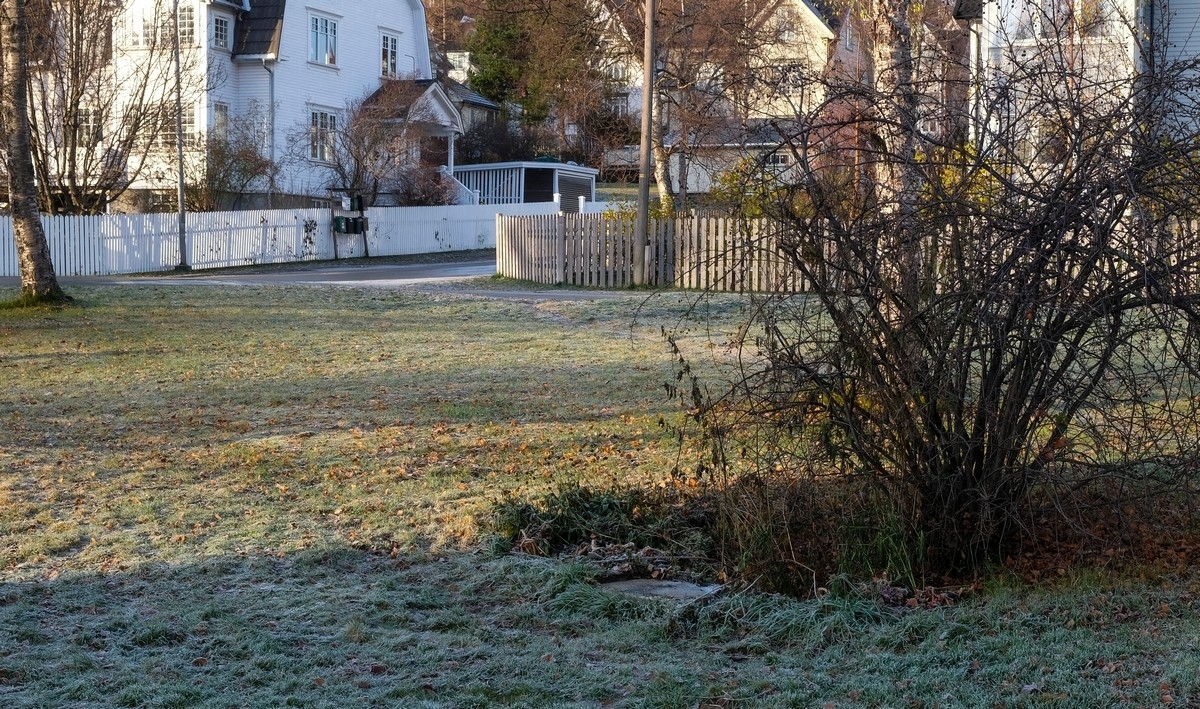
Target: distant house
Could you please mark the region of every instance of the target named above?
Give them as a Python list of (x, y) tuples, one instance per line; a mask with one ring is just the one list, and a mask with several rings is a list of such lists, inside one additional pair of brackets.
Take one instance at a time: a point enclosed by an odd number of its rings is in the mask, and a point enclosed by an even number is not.
[[(812, 80), (838, 67), (865, 73), (868, 48), (859, 41), (848, 12), (834, 12), (802, 0), (786, 0), (777, 7), (769, 34), (774, 38), (752, 59), (754, 65), (747, 70), (755, 82), (738, 86), (736, 101), (725, 99), (719, 69), (710, 77), (700, 76), (694, 85), (674, 91), (709, 92), (712, 98), (701, 96), (699, 101), (707, 103), (703, 120), (681, 121), (670, 108), (665, 110), (664, 144), (668, 150), (673, 193), (708, 193), (727, 171), (744, 166), (747, 161), (778, 170), (790, 164), (791, 155), (780, 148), (782, 136), (777, 127), (796, 122), (797, 118), (821, 103), (824, 97), (821, 84)], [(640, 87), (643, 79), (641, 63), (632, 57), (619, 58), (608, 74), (614, 81), (609, 105), (620, 115), (640, 116), (642, 108)], [(604, 169), (610, 172), (636, 173), (637, 149), (633, 145), (605, 152)], [(695, 103), (694, 99), (682, 95), (672, 97), (675, 104)]]
[[(433, 80), (424, 8), (419, 0), (367, 0), (355, 3), (321, 0), (300, 3), (283, 0), (180, 0), (178, 7), (180, 47), (190, 73), (183, 82), (201, 89), (190, 94), (181, 116), (188, 155), (202, 160), (205, 137), (225, 135), (236, 120), (260, 121), (268, 156), (281, 166), (273, 180), (256, 180), (242, 196), (242, 206), (322, 205), (330, 198), (328, 179), (321, 168), (332, 160), (331, 141), (343, 125), (346, 106), (375, 92), (385, 82), (399, 80)], [(123, 50), (115, 55), (116, 73), (137, 71), (138, 47), (170, 25), (175, 5), (166, 0), (132, 0), (123, 7), (116, 43)], [(454, 136), (464, 129), (456, 108), (442, 90), (431, 85), (419, 95), (424, 107), (416, 128), (445, 146), (439, 152), (452, 161)], [(172, 191), (175, 181), (171, 149), (147, 156), (143, 164), (129, 165), (131, 193), (144, 201)]]
[(968, 23), (970, 35), (970, 108), (973, 140), (984, 141), (1001, 133), (1017, 136), (1011, 155), (1024, 163), (1054, 162), (1061, 122), (1054, 106), (1046, 105), (1055, 87), (1035, 85), (1045, 77), (1051, 82), (1069, 77), (1077, 92), (1089, 85), (1100, 100), (1123, 100), (1131, 94), (1135, 76), (1152, 71), (1154, 62), (1193, 58), (1200, 53), (1200, 36), (1195, 31), (1197, 11), (1194, 3), (1171, 4), (1155, 0), (1089, 0), (1042, 2), (1027, 0), (1004, 0), (1000, 2), (958, 0), (954, 10), (955, 17)]
[[(719, 71), (710, 78), (701, 76), (685, 90), (712, 93), (703, 118), (681, 121), (671, 107), (665, 108), (664, 144), (668, 151), (671, 188), (674, 193), (708, 193), (728, 171), (756, 168), (779, 180), (787, 180), (795, 158), (785, 144), (804, 133), (807, 138), (837, 142), (848, 160), (871, 139), (856, 124), (855, 116), (869, 111), (869, 104), (855, 105), (852, 91), (831, 100), (826, 87), (831, 83), (846, 86), (873, 81), (871, 25), (841, 3), (834, 5), (822, 0), (783, 0), (775, 10), (770, 41), (748, 60), (754, 81), (739, 83), (726, 101)], [(963, 105), (966, 81), (962, 58), (967, 54), (965, 34), (955, 22), (948, 6), (939, 0), (923, 5), (921, 20), (914, 29), (915, 74), (920, 80), (919, 122), (921, 134), (931, 142), (949, 142), (964, 133), (957, 109)], [(641, 65), (632, 58), (624, 58), (625, 67), (610, 75), (623, 77), (625, 86), (612, 92), (626, 113), (641, 114)], [(635, 145), (606, 152), (605, 170), (635, 173), (638, 157)], [(816, 111), (842, 126), (806, 133), (801, 129)], [(673, 97), (673, 105), (686, 104), (688, 97)]]
[(500, 105), (484, 97), (452, 77), (447, 77), (439, 80), (461, 117), (464, 128), (468, 130), (475, 126), (494, 122), (500, 119), (501, 111)]

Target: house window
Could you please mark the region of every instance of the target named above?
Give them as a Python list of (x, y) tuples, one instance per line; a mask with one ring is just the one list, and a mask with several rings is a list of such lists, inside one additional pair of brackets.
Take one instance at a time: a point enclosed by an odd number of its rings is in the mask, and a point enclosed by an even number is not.
[(311, 16), (310, 21), (310, 61), (335, 67), (337, 63), (337, 21), (323, 17)]
[(337, 127), (337, 116), (332, 113), (320, 110), (312, 110), (311, 115), (310, 140), (310, 158), (316, 161), (327, 162), (332, 161), (334, 154), (334, 143)]
[(222, 103), (214, 103), (212, 108), (213, 114), (211, 133), (212, 137), (223, 142), (228, 139), (229, 129), (229, 108), (228, 104)]
[[(180, 46), (189, 46), (195, 44), (195, 7), (180, 5), (178, 9), (178, 36)], [(164, 9), (159, 17), (157, 39), (158, 46), (173, 46), (175, 34), (175, 17), (173, 13)], [(143, 46), (150, 46), (155, 39), (150, 36), (150, 29), (147, 23), (143, 22)]]
[(791, 11), (785, 11), (779, 21), (778, 30), (778, 35), (780, 43), (790, 44), (794, 43), (798, 40), (797, 21), (797, 17)]
[(86, 108), (81, 108), (76, 113), (76, 146), (90, 148), (100, 143), (103, 137), (101, 117), (97, 110)]
[(390, 78), (398, 78), (398, 53), (399, 37), (394, 35), (386, 34), (382, 34), (382, 41), (381, 64), (381, 75)]
[(791, 96), (796, 96), (803, 95), (807, 86), (807, 79), (804, 65), (798, 62), (794, 62), (780, 66), (780, 90), (784, 93)]
[(154, 32), (153, 25), (147, 22), (147, 18), (143, 15), (127, 15), (125, 22), (125, 45), (132, 48), (147, 47), (153, 45), (153, 36)]
[(629, 103), (627, 95), (622, 93), (613, 95), (605, 99), (605, 107), (608, 113), (614, 116), (618, 116), (623, 117), (628, 115), (629, 111), (628, 105)]
[(765, 155), (763, 159), (764, 165), (771, 168), (783, 168), (791, 164), (791, 154), (780, 152), (772, 152)]
[(725, 80), (723, 67), (713, 62), (705, 62), (701, 66), (697, 76), (696, 87), (700, 92), (712, 95), (718, 95), (723, 91), (725, 84)]
[(188, 5), (189, 6), (180, 5), (178, 8), (178, 21), (179, 41), (182, 46), (189, 46), (194, 45), (196, 41), (195, 24), (195, 7)]
[(1098, 37), (1118, 35), (1120, 30), (1119, 13), (1112, 0), (1090, 0), (1076, 5), (1075, 12), (1075, 21), (1081, 35), (1085, 37)]
[[(156, 141), (156, 146), (162, 149), (176, 149), (176, 126), (174, 102), (169, 102), (163, 106), (161, 115), (165, 117)], [(186, 150), (197, 147), (199, 143), (195, 112), (195, 106), (191, 104), (184, 104), (182, 108), (182, 126), (183, 144)]]
[(219, 15), (215, 15), (213, 21), (213, 46), (222, 49), (229, 49), (230, 45), (230, 23), (227, 17)]
[(606, 69), (606, 74), (609, 80), (615, 83), (622, 84), (628, 82), (628, 70), (626, 66), (623, 62), (617, 61), (608, 65)]

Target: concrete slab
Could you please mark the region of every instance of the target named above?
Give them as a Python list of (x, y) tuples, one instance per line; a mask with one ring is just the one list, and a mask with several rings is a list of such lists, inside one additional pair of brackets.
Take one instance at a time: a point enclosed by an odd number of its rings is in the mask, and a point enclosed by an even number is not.
[(687, 582), (649, 579), (633, 579), (600, 584), (600, 588), (611, 592), (643, 598), (676, 600), (681, 601), (691, 601), (712, 594), (722, 588), (719, 584), (703, 586)]

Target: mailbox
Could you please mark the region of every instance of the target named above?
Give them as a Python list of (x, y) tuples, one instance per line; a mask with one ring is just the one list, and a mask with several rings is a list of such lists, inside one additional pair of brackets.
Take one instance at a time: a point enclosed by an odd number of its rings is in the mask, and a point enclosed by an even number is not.
[(332, 231), (335, 233), (348, 233), (349, 223), (349, 219), (345, 216), (332, 216)]

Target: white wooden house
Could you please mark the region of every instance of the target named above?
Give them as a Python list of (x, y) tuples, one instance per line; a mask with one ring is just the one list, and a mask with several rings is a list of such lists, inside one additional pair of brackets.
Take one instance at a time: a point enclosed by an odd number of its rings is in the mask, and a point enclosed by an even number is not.
[[(427, 82), (420, 97), (420, 127), (426, 135), (444, 140), (447, 167), (453, 168), (453, 140), (463, 127), (454, 105), (433, 79), (424, 8), (420, 0), (306, 0), (178, 0), (180, 48), (195, 75), (182, 77), (185, 84), (202, 86), (183, 109), (184, 134), (189, 151), (202, 150), (204, 135), (220, 135), (235, 120), (248, 115), (262, 121), (268, 153), (282, 168), (273, 182), (254, 184), (244, 206), (310, 206), (324, 203), (330, 196), (328, 171), (321, 168), (329, 162), (331, 138), (341, 127), (346, 106), (375, 92), (384, 81), (399, 79)], [(129, 0), (122, 9), (123, 24), (116, 41), (133, 47), (155, 28), (169, 21), (177, 6), (170, 0)], [(131, 185), (131, 190), (154, 194), (172, 191), (176, 179), (169, 154), (152, 156)]]
[[(731, 103), (714, 112), (717, 117), (686, 126), (674, 117), (671, 106), (664, 109), (665, 140), (671, 160), (670, 171), (673, 192), (706, 193), (720, 182), (722, 175), (749, 162), (762, 165), (775, 172), (787, 169), (790, 153), (780, 150), (780, 134), (773, 126), (785, 124), (817, 106), (824, 98), (822, 85), (813, 79), (837, 70), (864, 75), (868, 64), (866, 43), (859, 41), (857, 26), (851, 22), (849, 10), (835, 11), (807, 0), (785, 0), (777, 7), (770, 31), (763, 32), (771, 39), (751, 60), (750, 74), (756, 81), (738, 86), (739, 105)], [(617, 58), (608, 74), (613, 80), (609, 108), (622, 115), (641, 116), (641, 62), (632, 57)], [(638, 159), (636, 145), (607, 151), (605, 169), (635, 173)], [(721, 78), (715, 75), (710, 82), (719, 90)]]
[(971, 139), (987, 150), (989, 141), (1002, 140), (1013, 143), (1012, 157), (1026, 164), (1050, 163), (1057, 139), (1053, 103), (1054, 82), (1066, 87), (1069, 76), (1073, 92), (1084, 86), (1094, 87), (1098, 100), (1124, 100), (1132, 89), (1135, 76), (1145, 70), (1151, 48), (1165, 48), (1175, 58), (1194, 56), (1200, 51), (1200, 36), (1194, 31), (1200, 7), (1194, 0), (1166, 4), (1158, 0), (957, 0), (955, 17), (968, 23), (970, 34), (970, 89)]

